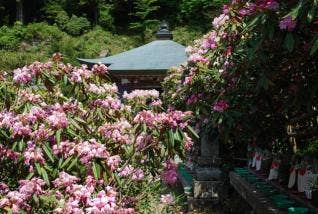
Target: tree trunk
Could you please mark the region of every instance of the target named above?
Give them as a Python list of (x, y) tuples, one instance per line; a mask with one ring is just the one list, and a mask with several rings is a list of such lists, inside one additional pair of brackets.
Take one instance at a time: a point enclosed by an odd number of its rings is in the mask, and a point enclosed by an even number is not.
[(24, 13), (23, 8), (24, 10), (23, 5), (23, 0), (16, 0), (16, 21), (20, 21), (22, 24), (24, 20), (24, 15), (23, 11)]

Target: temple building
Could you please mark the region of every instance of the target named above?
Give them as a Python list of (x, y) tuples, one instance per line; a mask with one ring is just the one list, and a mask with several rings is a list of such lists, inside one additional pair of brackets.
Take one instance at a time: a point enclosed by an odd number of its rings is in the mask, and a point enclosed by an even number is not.
[(169, 68), (180, 65), (186, 62), (187, 58), (185, 51), (185, 47), (180, 44), (173, 41), (173, 35), (169, 30), (167, 24), (162, 23), (159, 30), (156, 34), (156, 40), (147, 44), (131, 50), (111, 56), (102, 58), (92, 59), (86, 59), (78, 58), (80, 63), (90, 65), (101, 63), (108, 66), (111, 79), (119, 86), (120, 91), (130, 91), (136, 89), (155, 89), (160, 90), (162, 81), (166, 75)]

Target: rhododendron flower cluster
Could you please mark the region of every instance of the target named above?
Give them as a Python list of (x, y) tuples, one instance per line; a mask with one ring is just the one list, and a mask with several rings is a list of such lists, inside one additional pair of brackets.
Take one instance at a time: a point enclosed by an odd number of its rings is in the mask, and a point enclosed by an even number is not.
[(294, 20), (293, 19), (291, 16), (288, 16), (284, 18), (280, 21), (279, 25), (280, 29), (289, 31), (290, 32), (294, 30), (296, 26), (297, 22)]
[(229, 104), (224, 100), (219, 100), (221, 101), (218, 101), (214, 104), (213, 109), (214, 111), (219, 112), (223, 112), (229, 108)]
[(68, 124), (68, 121), (65, 113), (63, 112), (53, 111), (51, 115), (49, 117), (48, 115), (47, 121), (49, 124), (51, 128), (59, 129), (62, 128), (66, 128)]
[(30, 141), (28, 142), (27, 143), (27, 148), (23, 154), (25, 159), (25, 164), (29, 166), (32, 163), (38, 163), (36, 162), (43, 164), (45, 163), (45, 160), (43, 154), (42, 149), (38, 147), (36, 147), (35, 143), (31, 141)]
[(215, 29), (217, 29), (224, 25), (227, 20), (229, 20), (229, 16), (225, 14), (222, 14), (218, 17), (214, 18), (213, 23), (212, 23)]
[(171, 193), (169, 194), (161, 195), (161, 196), (160, 200), (162, 204), (169, 205), (173, 204), (174, 202), (174, 198)]
[(112, 84), (104, 84), (100, 86), (95, 85), (97, 84), (90, 83), (88, 89), (87, 88), (88, 92), (89, 92), (97, 94), (104, 94), (111, 93), (109, 94), (116, 93), (118, 92), (118, 87), (114, 84), (110, 85)]
[(121, 120), (121, 121), (111, 124), (107, 123), (102, 126), (99, 128), (99, 132), (106, 138), (110, 139), (116, 142), (119, 142), (127, 144), (131, 144), (131, 140), (129, 130), (130, 130), (132, 126), (131, 125), (128, 121), (124, 120)]
[(27, 200), (31, 198), (34, 195), (39, 195), (44, 193), (43, 186), (44, 188), (45, 183), (42, 179), (38, 178), (35, 177), (30, 180), (20, 180), (19, 182), (19, 186), (18, 191), (9, 191), (9, 189), (7, 185), (2, 183), (1, 187), (5, 187), (5, 191), (3, 191), (4, 195), (5, 196), (0, 199), (0, 209), (6, 207), (10, 207), (12, 211), (12, 213), (17, 214), (20, 212), (20, 209), (24, 209), (28, 211), (31, 211), (31, 207), (27, 202)]
[[(176, 155), (181, 155), (191, 147), (192, 141), (186, 133), (191, 113), (178, 111), (170, 109), (165, 112), (162, 106), (162, 102), (159, 98), (159, 92), (155, 90), (137, 90), (125, 93), (121, 99), (116, 85), (108, 82), (108, 69), (104, 64), (94, 65), (91, 69), (84, 65), (77, 67), (61, 62), (62, 58), (61, 54), (56, 54), (51, 62), (43, 63), (37, 62), (15, 70), (12, 75), (5, 78), (0, 84), (1, 90), (7, 90), (8, 99), (0, 100), (0, 161), (3, 167), (4, 177), (16, 181), (15, 185), (10, 182), (0, 183), (0, 212), (25, 213), (39, 213), (43, 210), (50, 212), (65, 214), (82, 213), (98, 213), (131, 214), (135, 213), (134, 207), (138, 201), (127, 203), (122, 202), (120, 198), (131, 198), (143, 193), (143, 188), (147, 185), (156, 182), (162, 168), (162, 161), (172, 158)], [(177, 139), (183, 144), (176, 146), (169, 141), (168, 132), (177, 132), (181, 135)], [(171, 185), (174, 179), (173, 173), (169, 172), (163, 176)], [(169, 155), (165, 152), (158, 155), (158, 151), (169, 150)], [(11, 173), (18, 169), (20, 173)], [(13, 174), (15, 178), (8, 178)], [(153, 164), (144, 164), (149, 162)]]
[(177, 176), (177, 166), (172, 160), (168, 160), (164, 165), (164, 170), (161, 175), (162, 179), (166, 184), (171, 185), (175, 185), (177, 181), (178, 177)]
[(159, 98), (159, 92), (156, 90), (135, 90), (131, 93), (124, 92), (123, 97), (124, 98), (129, 100), (138, 99), (149, 99), (147, 98), (154, 99)]
[(92, 105), (95, 107), (102, 107), (106, 109), (112, 109), (117, 110), (122, 108), (123, 106), (120, 100), (116, 98), (114, 98), (110, 96), (109, 96), (104, 99), (98, 99), (94, 101), (93, 101)]

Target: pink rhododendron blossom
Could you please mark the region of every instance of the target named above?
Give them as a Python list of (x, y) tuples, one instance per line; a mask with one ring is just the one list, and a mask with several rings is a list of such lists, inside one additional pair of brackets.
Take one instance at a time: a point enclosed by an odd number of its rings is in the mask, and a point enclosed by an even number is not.
[(92, 93), (99, 94), (112, 93), (110, 94), (117, 93), (118, 91), (118, 89), (116, 85), (114, 84), (110, 85), (112, 84), (104, 84), (100, 86), (95, 85), (97, 84), (90, 83), (88, 88), (87, 90)]
[(0, 127), (3, 128), (11, 128), (11, 127), (16, 121), (17, 120), (15, 116), (12, 112), (0, 112)]
[(79, 157), (81, 162), (84, 164), (89, 164), (93, 158), (98, 158), (107, 159), (109, 156), (109, 154), (107, 150), (106, 149), (105, 145), (102, 144), (97, 142), (96, 139), (90, 139), (90, 140), (82, 142), (78, 144), (77, 144), (75, 149)]
[(0, 160), (3, 160), (4, 158), (8, 158), (15, 161), (19, 158), (21, 154), (10, 149), (9, 149), (3, 145), (1, 143), (0, 145)]
[(139, 112), (135, 117), (133, 121), (135, 122), (133, 123), (144, 123), (148, 126), (150, 127), (154, 127), (155, 125), (156, 118), (155, 114), (152, 111), (146, 110)]
[(202, 98), (202, 94), (192, 94), (187, 100), (187, 104), (189, 105), (197, 102)]
[(107, 162), (106, 162), (109, 167), (110, 167), (111, 171), (113, 171), (117, 170), (119, 165), (121, 161), (121, 159), (119, 155), (114, 155), (116, 156), (112, 156), (107, 159)]
[(113, 109), (118, 110), (122, 108), (123, 106), (120, 100), (116, 98), (114, 98), (110, 96), (109, 96), (104, 99), (98, 99), (94, 101), (93, 101), (92, 105), (94, 106), (92, 107), (101, 107), (107, 109)]
[(79, 201), (77, 200), (73, 200), (71, 199), (66, 202), (63, 203), (62, 207), (59, 207), (54, 210), (55, 213), (60, 214), (84, 214), (84, 212), (80, 207)]
[(263, 8), (271, 10), (278, 10), (279, 8), (279, 3), (275, 0), (259, 0), (256, 2), (259, 7), (262, 8)]
[(38, 129), (32, 132), (31, 135), (31, 140), (32, 138), (35, 142), (39, 142), (47, 140), (52, 134), (53, 133), (51, 129), (46, 128), (44, 124), (41, 124)]
[(108, 69), (106, 65), (99, 63), (101, 64), (96, 64), (92, 67), (92, 71), (94, 74), (103, 75), (107, 73), (108, 73)]
[(95, 189), (95, 187), (90, 185), (84, 185), (86, 186), (76, 184), (72, 184), (72, 185), (66, 187), (66, 193), (67, 193), (72, 196), (72, 199), (80, 202), (86, 205), (90, 203), (90, 200), (93, 193)]
[(188, 133), (184, 133), (184, 146), (187, 151), (190, 151), (194, 144), (194, 143), (191, 138), (186, 134)]
[(141, 99), (158, 99), (159, 97), (159, 93), (158, 91), (153, 89), (154, 90), (135, 90), (130, 93), (124, 92), (123, 97), (124, 98), (128, 100)]
[(30, 70), (25, 66), (26, 67), (15, 69), (13, 72), (14, 76), (13, 77), (13, 81), (16, 83), (21, 84), (21, 83), (25, 84), (31, 81), (32, 79), (32, 75)]
[(90, 78), (92, 75), (92, 71), (87, 68), (87, 65), (83, 65), (80, 67), (75, 67), (71, 73), (70, 76), (70, 81), (73, 82), (77, 82), (79, 83), (86, 79)]
[(174, 198), (171, 193), (169, 194), (161, 195), (161, 196), (160, 200), (162, 204), (169, 205), (173, 204), (174, 202)]
[(183, 82), (184, 85), (191, 84), (193, 80), (193, 76), (192, 75), (190, 76), (185, 77), (184, 84)]
[(177, 181), (178, 177), (177, 176), (177, 166), (172, 160), (168, 160), (164, 165), (164, 170), (161, 175), (162, 180), (167, 184), (170, 185), (175, 185)]
[(284, 30), (282, 29), (284, 29), (290, 32), (294, 30), (296, 26), (297, 22), (296, 20), (292, 20), (294, 19), (290, 16), (286, 16), (288, 17), (284, 17), (280, 22), (279, 25), (280, 29)]
[(64, 172), (60, 172), (59, 175), (59, 177), (53, 181), (53, 185), (58, 188), (65, 188), (72, 185), (73, 184), (74, 184), (81, 180), (75, 176), (69, 175), (68, 173)]
[(21, 90), (19, 93), (19, 97), (22, 101), (27, 102), (34, 103), (32, 104), (37, 104), (43, 101), (42, 100), (42, 99), (40, 95), (32, 93), (31, 91), (27, 90)]
[(162, 102), (159, 98), (158, 100), (155, 100), (151, 102), (150, 106), (155, 107), (161, 107), (162, 106)]
[(144, 179), (144, 173), (142, 169), (135, 169), (132, 175), (131, 179), (136, 181), (140, 181)]
[(27, 205), (25, 201), (28, 199), (27, 196), (17, 191), (9, 191), (4, 198), (0, 199), (0, 208), (9, 207), (10, 207), (13, 214), (18, 214), (20, 210), (21, 209), (25, 207), (29, 207), (29, 205)]
[(213, 109), (214, 111), (219, 112), (223, 112), (229, 108), (229, 104), (224, 100), (219, 100), (221, 101), (218, 101), (214, 104)]
[(142, 133), (138, 135), (136, 139), (136, 146), (138, 150), (142, 150), (144, 148), (153, 140), (151, 135), (150, 135), (146, 133)]
[(222, 14), (218, 17), (214, 18), (213, 23), (212, 23), (215, 29), (218, 29), (225, 24), (226, 21), (229, 20), (229, 16), (225, 14)]
[(127, 177), (131, 175), (135, 169), (134, 168), (133, 166), (129, 165), (125, 166), (124, 168), (120, 169), (119, 170), (119, 176), (123, 177)]
[(7, 193), (8, 191), (9, 193), (9, 187), (4, 183), (0, 182), (0, 194), (2, 195)]
[(106, 213), (116, 213), (114, 212), (117, 207), (116, 202), (116, 200), (114, 196), (108, 196), (104, 190), (98, 193), (96, 198), (94, 198), (89, 202), (90, 207), (86, 208), (86, 212), (87, 214)]
[(39, 195), (43, 193), (43, 191), (42, 187), (44, 187), (45, 183), (42, 179), (38, 178), (33, 178), (30, 180), (20, 180), (19, 183), (20, 184), (19, 188), (19, 192), (27, 196), (27, 197), (31, 197), (34, 194)]
[(56, 129), (65, 128), (68, 126), (68, 121), (65, 113), (63, 112), (53, 111), (51, 115), (47, 117), (47, 121), (51, 127)]
[(99, 132), (106, 138), (112, 139), (113, 141), (122, 143), (127, 144), (131, 144), (132, 142), (129, 132), (132, 126), (131, 125), (128, 121), (124, 120), (122, 120), (118, 122), (112, 124), (108, 123), (105, 124), (99, 128)]
[(227, 14), (226, 15), (229, 13), (229, 9), (230, 9), (229, 5), (223, 5), (223, 14)]
[(42, 149), (37, 147), (36, 146), (34, 142), (30, 141), (28, 142), (27, 143), (27, 147), (23, 155), (25, 160), (24, 159), (25, 164), (29, 166), (31, 163), (31, 162), (35, 163), (37, 162), (41, 164), (44, 164), (45, 162), (45, 160), (43, 156)]
[(204, 63), (204, 64), (209, 62), (208, 58), (207, 58), (202, 55), (198, 53), (193, 53), (195, 54), (190, 55), (188, 59), (188, 62), (196, 63), (199, 62)]
[(45, 112), (42, 108), (35, 106), (33, 106), (30, 111), (29, 113), (30, 117), (35, 117), (37, 122), (37, 120), (39, 120), (44, 119), (47, 115), (46, 110)]
[(14, 123), (12, 127), (13, 131), (13, 135), (14, 137), (19, 136), (25, 136), (23, 137), (30, 136), (32, 132), (32, 131), (31, 127), (28, 125), (23, 125), (23, 123), (21, 122), (17, 122), (15, 123)]
[(55, 155), (59, 155), (60, 154), (67, 158), (75, 154), (76, 154), (76, 144), (67, 140), (68, 141), (63, 141), (58, 144), (53, 145), (53, 152)]

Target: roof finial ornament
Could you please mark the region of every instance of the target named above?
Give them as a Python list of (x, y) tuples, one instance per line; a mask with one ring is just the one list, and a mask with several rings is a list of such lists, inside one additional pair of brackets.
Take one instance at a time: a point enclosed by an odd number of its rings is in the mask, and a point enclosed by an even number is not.
[(156, 34), (156, 38), (159, 40), (172, 40), (173, 38), (173, 34), (169, 31), (169, 27), (166, 21), (164, 20), (163, 20), (160, 25), (159, 29)]

